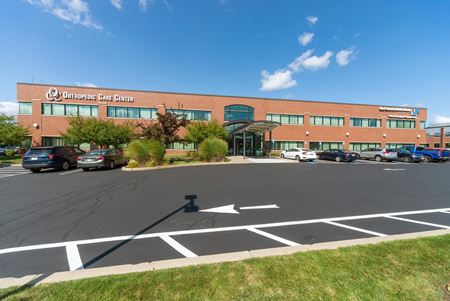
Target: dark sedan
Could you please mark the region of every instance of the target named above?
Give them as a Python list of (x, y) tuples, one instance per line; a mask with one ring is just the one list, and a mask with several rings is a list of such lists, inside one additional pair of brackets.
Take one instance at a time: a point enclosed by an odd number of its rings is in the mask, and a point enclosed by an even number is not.
[(405, 149), (396, 149), (397, 153), (398, 160), (405, 162), (414, 162), (418, 163), (424, 161), (425, 159), (423, 155), (411, 153), (411, 152)]
[(332, 150), (327, 150), (322, 152), (319, 156), (320, 161), (321, 160), (327, 160), (339, 162), (352, 162), (354, 161), (358, 158), (355, 154), (343, 151), (344, 150), (336, 149), (330, 149)]
[(78, 168), (82, 168), (84, 172), (92, 168), (108, 168), (113, 169), (119, 165), (123, 165), (127, 164), (127, 161), (123, 154), (122, 150), (116, 149), (98, 149), (100, 150), (95, 150), (87, 152), (83, 156), (79, 156), (77, 160), (77, 164)]

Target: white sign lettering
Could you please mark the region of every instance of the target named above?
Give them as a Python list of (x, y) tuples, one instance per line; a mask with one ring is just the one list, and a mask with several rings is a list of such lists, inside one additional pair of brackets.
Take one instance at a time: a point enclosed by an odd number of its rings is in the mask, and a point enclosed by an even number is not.
[(116, 94), (114, 95), (105, 95), (101, 93), (95, 94), (74, 93), (70, 93), (66, 91), (60, 92), (55, 88), (50, 88), (46, 94), (46, 99), (50, 101), (56, 101), (60, 102), (64, 99), (90, 100), (94, 101), (99, 100), (97, 101), (124, 102), (134, 102), (134, 98), (130, 96), (124, 96)]

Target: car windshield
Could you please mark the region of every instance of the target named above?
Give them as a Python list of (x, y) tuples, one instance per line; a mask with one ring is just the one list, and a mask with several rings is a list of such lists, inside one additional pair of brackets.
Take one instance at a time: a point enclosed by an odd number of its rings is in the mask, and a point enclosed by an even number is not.
[(93, 150), (95, 151), (90, 151), (85, 154), (87, 155), (102, 155), (109, 154), (109, 150)]
[(49, 148), (47, 149), (33, 149), (27, 150), (29, 151), (25, 154), (28, 155), (37, 155), (46, 154), (50, 154), (52, 150), (53, 149)]

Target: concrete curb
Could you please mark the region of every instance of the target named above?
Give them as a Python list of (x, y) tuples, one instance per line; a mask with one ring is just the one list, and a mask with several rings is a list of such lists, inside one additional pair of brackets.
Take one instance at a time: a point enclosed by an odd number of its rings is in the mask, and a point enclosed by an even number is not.
[(117, 275), (149, 271), (183, 267), (197, 265), (239, 261), (254, 258), (260, 258), (274, 256), (290, 255), (298, 252), (302, 252), (318, 250), (330, 250), (345, 247), (374, 244), (392, 241), (444, 235), (450, 234), (450, 229), (438, 230), (404, 234), (381, 237), (377, 237), (320, 243), (309, 245), (290, 246), (275, 248), (244, 251), (239, 252), (227, 253), (189, 258), (185, 258), (148, 262), (132, 265), (122, 265), (73, 271), (71, 272), (58, 272), (47, 276), (42, 274), (25, 276), (20, 278), (0, 278), (0, 288), (6, 288), (16, 286), (44, 284), (68, 281), (103, 276)]
[(247, 164), (251, 164), (253, 162), (205, 162), (203, 163), (194, 163), (190, 164), (174, 165), (161, 166), (151, 167), (140, 167), (134, 168), (122, 167), (122, 171), (132, 172), (137, 171), (147, 171), (165, 169), (177, 168), (186, 167), (207, 166), (224, 165)]

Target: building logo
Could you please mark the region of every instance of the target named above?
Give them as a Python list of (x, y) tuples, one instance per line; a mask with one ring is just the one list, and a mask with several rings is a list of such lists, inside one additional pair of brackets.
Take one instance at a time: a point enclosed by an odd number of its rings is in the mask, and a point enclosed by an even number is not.
[(60, 92), (55, 88), (50, 88), (47, 93), (46, 96), (47, 100), (52, 101), (58, 101), (58, 102), (62, 100)]

